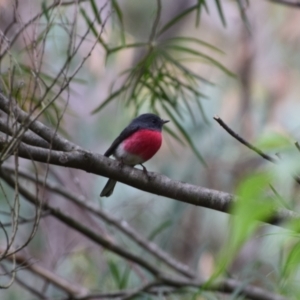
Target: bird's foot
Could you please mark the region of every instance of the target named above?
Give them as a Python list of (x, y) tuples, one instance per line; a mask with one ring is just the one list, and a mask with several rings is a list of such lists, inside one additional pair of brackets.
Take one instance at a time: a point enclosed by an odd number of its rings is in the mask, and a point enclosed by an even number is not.
[(120, 159), (119, 162), (119, 168), (122, 169), (124, 165), (124, 163), (123, 159)]
[(150, 175), (147, 170), (145, 166), (143, 164), (139, 164), (141, 165), (143, 169), (143, 173), (147, 176), (148, 180), (150, 180)]

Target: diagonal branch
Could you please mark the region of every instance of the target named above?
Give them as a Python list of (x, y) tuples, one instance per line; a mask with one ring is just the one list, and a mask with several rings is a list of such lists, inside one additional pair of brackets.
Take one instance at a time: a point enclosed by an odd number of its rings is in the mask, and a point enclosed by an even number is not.
[(248, 142), (227, 126), (223, 120), (217, 116), (214, 116), (214, 120), (216, 120), (219, 124), (222, 127), (232, 136), (241, 143), (261, 156), (265, 159), (273, 163), (276, 163), (276, 160), (272, 157), (266, 154), (262, 151), (253, 145)]
[[(50, 148), (50, 144), (46, 141), (34, 133), (29, 131), (27, 131), (19, 138), (25, 143), (31, 145), (48, 149)], [(0, 122), (0, 131), (10, 136), (14, 136), (16, 131), (13, 127), (8, 124), (9, 122), (9, 120), (3, 120), (1, 117)], [(20, 126), (18, 126), (17, 129), (17, 131), (20, 130)]]
[[(52, 151), (20, 143), (18, 150), (18, 155), (23, 158), (55, 165), (84, 170), (84, 171), (98, 175), (108, 177), (124, 183), (144, 191), (163, 196), (183, 202), (227, 213), (230, 213), (230, 209), (235, 201), (234, 195), (221, 191), (206, 188), (170, 179), (166, 176), (156, 173), (150, 172), (146, 175), (140, 170), (125, 165), (120, 169), (119, 163), (102, 155), (83, 150), (69, 152), (65, 152), (52, 150)], [(275, 225), (285, 220), (300, 219), (299, 214), (286, 209), (276, 209), (271, 219), (260, 221)], [(0, 147), (6, 143), (0, 140)]]
[[(217, 116), (215, 116), (214, 119), (215, 120), (232, 136), (241, 143), (247, 147), (252, 150), (265, 159), (275, 164), (279, 161), (277, 160), (271, 156), (265, 153), (253, 145), (248, 142), (231, 129), (222, 119)], [(300, 177), (298, 176), (294, 176), (294, 180), (299, 184), (300, 184)], [(297, 143), (296, 146), (297, 148)]]
[[(159, 246), (152, 242), (148, 240), (127, 223), (125, 220), (120, 220), (109, 213), (101, 209), (94, 203), (90, 201), (85, 201), (79, 196), (71, 192), (59, 185), (57, 185), (47, 182), (45, 184), (43, 180), (39, 180), (34, 176), (25, 171), (18, 169), (18, 175), (39, 184), (44, 185), (47, 189), (64, 197), (70, 201), (83, 208), (90, 212), (96, 216), (101, 218), (109, 224), (117, 228), (127, 236), (137, 243), (137, 244), (170, 267), (180, 273), (190, 278), (195, 278), (196, 276), (195, 272), (185, 265), (174, 259), (166, 252), (162, 250)], [(2, 169), (11, 174), (14, 174), (15, 170), (13, 167), (2, 166)]]
[(136, 263), (142, 267), (150, 273), (155, 276), (161, 276), (161, 271), (154, 266), (145, 259), (126, 250), (120, 246), (108, 239), (96, 233), (86, 226), (75, 220), (75, 219), (46, 203), (42, 203), (41, 199), (40, 199), (31, 193), (23, 186), (19, 183), (15, 181), (12, 177), (2, 170), (0, 170), (0, 175), (5, 181), (5, 182), (13, 188), (17, 185), (19, 193), (29, 202), (34, 205), (41, 204), (42, 209), (47, 211), (50, 215), (54, 217), (69, 227), (79, 232), (91, 240), (105, 248), (132, 262)]
[[(72, 283), (43, 267), (38, 265), (38, 264), (30, 262), (23, 256), (19, 253), (15, 254), (14, 254), (16, 259), (16, 263), (24, 268), (28, 269), (29, 270), (33, 273), (42, 278), (46, 280), (55, 286), (66, 292), (68, 294), (74, 296), (78, 296), (82, 297), (88, 294), (88, 290), (80, 286), (76, 285)], [(6, 259), (11, 260), (12, 256), (11, 257), (8, 252)], [(2, 251), (4, 250), (0, 249), (0, 253), (4, 252)]]

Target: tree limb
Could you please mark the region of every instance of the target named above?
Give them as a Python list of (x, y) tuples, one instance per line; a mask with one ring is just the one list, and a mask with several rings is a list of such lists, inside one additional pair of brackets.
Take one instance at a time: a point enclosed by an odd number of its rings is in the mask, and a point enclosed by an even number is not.
[[(80, 196), (71, 192), (59, 185), (56, 185), (49, 182), (44, 182), (43, 180), (39, 180), (34, 176), (23, 170), (18, 169), (18, 173), (19, 177), (23, 177), (30, 180), (36, 184), (40, 184), (44, 186), (50, 191), (60, 195), (71, 201), (77, 205), (85, 209), (106, 222), (111, 225), (117, 228), (127, 236), (137, 243), (141, 247), (159, 259), (174, 270), (190, 278), (196, 278), (196, 273), (187, 266), (174, 259), (166, 252), (162, 250), (159, 246), (152, 242), (148, 240), (132, 227), (124, 220), (120, 220), (109, 213), (101, 209), (94, 203), (90, 201), (87, 201)], [(14, 174), (15, 170), (13, 167), (3, 166), (2, 169), (11, 174)]]
[(58, 209), (53, 207), (47, 203), (43, 203), (38, 197), (30, 193), (27, 188), (21, 185), (17, 182), (9, 175), (0, 168), (0, 177), (4, 179), (7, 184), (14, 188), (17, 184), (19, 193), (24, 196), (27, 201), (34, 205), (41, 205), (41, 208), (66, 225), (79, 232), (91, 240), (109, 250), (115, 253), (124, 258), (136, 263), (142, 267), (155, 276), (160, 276), (161, 274), (160, 270), (158, 269), (143, 258), (130, 252), (108, 239), (96, 233), (86, 226), (82, 224), (67, 214), (62, 212)]
[[(230, 209), (235, 201), (234, 195), (224, 192), (190, 184), (170, 179), (166, 176), (156, 173), (150, 172), (146, 175), (140, 170), (124, 165), (121, 169), (118, 162), (98, 154), (82, 150), (68, 152), (49, 150), (27, 145), (20, 143), (18, 150), (18, 155), (23, 158), (50, 164), (77, 169), (83, 170), (89, 173), (111, 178), (137, 188), (141, 190), (183, 202), (227, 213), (230, 213)], [(271, 219), (261, 221), (271, 224), (276, 225), (280, 222), (285, 220), (298, 219), (300, 220), (300, 216), (295, 212), (285, 209), (276, 209)], [(4, 142), (0, 140), (0, 147)]]
[[(78, 296), (82, 297), (88, 294), (88, 290), (76, 284), (76, 285), (72, 283), (43, 267), (35, 263), (29, 262), (28, 259), (23, 256), (19, 253), (13, 255), (15, 255), (16, 262), (17, 264), (22, 266), (22, 268), (25, 268), (29, 270), (35, 274), (46, 280), (55, 286), (66, 292), (68, 294), (74, 296)], [(8, 252), (6, 259), (12, 260), (11, 259), (12, 255), (10, 257)], [(0, 249), (0, 253), (4, 251)]]

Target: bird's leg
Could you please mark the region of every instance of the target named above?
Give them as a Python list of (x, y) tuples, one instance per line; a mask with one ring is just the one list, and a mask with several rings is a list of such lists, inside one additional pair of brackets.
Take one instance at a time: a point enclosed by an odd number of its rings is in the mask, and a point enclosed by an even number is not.
[(122, 169), (124, 165), (124, 162), (122, 158), (119, 160), (119, 167)]
[(150, 180), (150, 176), (146, 168), (143, 164), (139, 164), (141, 165), (143, 169), (143, 173), (147, 176), (148, 180)]
[(148, 172), (146, 168), (143, 164), (139, 164), (142, 166), (143, 170), (144, 173), (147, 174), (148, 174)]

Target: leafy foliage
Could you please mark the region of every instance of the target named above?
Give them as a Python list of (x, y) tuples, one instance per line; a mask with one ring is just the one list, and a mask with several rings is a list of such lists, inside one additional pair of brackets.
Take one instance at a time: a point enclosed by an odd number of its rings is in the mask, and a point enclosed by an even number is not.
[[(125, 38), (122, 38), (122, 45), (115, 47), (104, 46), (108, 56), (114, 53), (119, 52), (125, 49), (133, 48), (140, 53), (144, 53), (139, 61), (132, 67), (121, 74), (121, 77), (127, 76), (122, 82), (121, 87), (115, 89), (115, 82), (111, 87), (112, 92), (98, 107), (94, 109), (93, 113), (99, 112), (107, 105), (117, 98), (121, 99), (125, 106), (134, 108), (136, 116), (142, 110), (151, 111), (158, 114), (163, 112), (170, 118), (181, 135), (168, 128), (166, 131), (178, 140), (183, 140), (189, 145), (200, 161), (204, 162), (199, 150), (195, 146), (188, 133), (181, 124), (184, 117), (188, 116), (195, 120), (198, 114), (202, 115), (203, 121), (207, 120), (204, 113), (201, 102), (203, 98), (207, 98), (201, 91), (201, 84), (213, 84), (206, 79), (198, 74), (186, 65), (187, 60), (194, 62), (209, 64), (224, 72), (231, 77), (235, 75), (209, 54), (205, 54), (205, 52), (196, 48), (198, 45), (205, 50), (212, 51), (217, 54), (222, 54), (222, 51), (209, 43), (193, 37), (179, 36), (173, 36), (161, 39), (164, 33), (182, 19), (196, 10), (200, 10), (202, 6), (207, 7), (205, 1), (199, 1), (198, 4), (188, 8), (174, 17), (169, 21), (161, 26), (157, 27), (160, 17), (160, 11), (158, 10), (153, 26), (151, 34), (147, 43), (138, 43), (124, 44)], [(222, 20), (225, 24), (225, 19), (221, 8), (220, 1), (215, 1)], [(116, 10), (120, 23), (123, 24), (122, 15), (118, 6)], [(195, 102), (200, 110), (196, 112), (192, 107)], [(122, 37), (124, 32), (124, 27), (122, 24)], [(88, 24), (92, 23), (85, 17)], [(116, 5), (116, 1), (113, 1), (113, 5)]]

